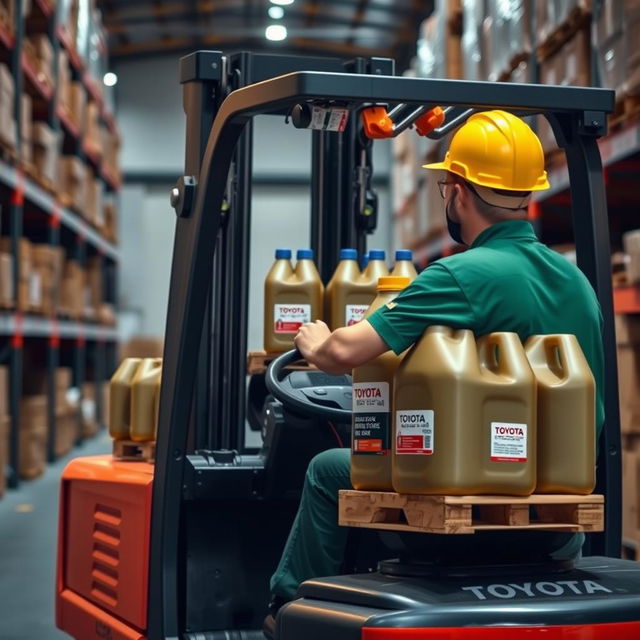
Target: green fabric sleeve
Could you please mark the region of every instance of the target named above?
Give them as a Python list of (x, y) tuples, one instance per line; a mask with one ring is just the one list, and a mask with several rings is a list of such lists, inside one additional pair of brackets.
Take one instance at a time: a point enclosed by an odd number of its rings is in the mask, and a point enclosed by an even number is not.
[(476, 322), (472, 308), (464, 293), (448, 269), (440, 263), (434, 263), (426, 269), (405, 289), (391, 302), (375, 311), (367, 320), (394, 353), (401, 354), (423, 334), (427, 327), (434, 325), (443, 325), (458, 329), (474, 329)]

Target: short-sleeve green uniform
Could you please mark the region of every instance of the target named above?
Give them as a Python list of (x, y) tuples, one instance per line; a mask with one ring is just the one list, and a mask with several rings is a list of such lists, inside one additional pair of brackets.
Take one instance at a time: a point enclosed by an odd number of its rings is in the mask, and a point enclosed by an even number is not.
[(471, 329), (478, 336), (498, 331), (516, 332), (523, 342), (531, 335), (563, 333), (575, 334), (596, 379), (596, 426), (598, 436), (604, 423), (603, 392), (603, 351), (601, 334), (602, 320), (600, 308), (595, 293), (583, 273), (563, 257), (539, 242), (530, 224), (525, 221), (506, 221), (491, 226), (480, 234), (466, 252), (439, 260), (428, 267), (392, 303), (377, 310), (367, 320), (392, 350), (398, 355), (417, 340), (430, 325), (444, 325), (459, 329)]

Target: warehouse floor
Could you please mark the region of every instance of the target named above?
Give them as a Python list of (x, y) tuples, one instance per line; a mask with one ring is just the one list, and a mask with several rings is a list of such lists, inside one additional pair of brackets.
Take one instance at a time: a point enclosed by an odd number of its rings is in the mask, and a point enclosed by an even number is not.
[(0, 502), (0, 598), (3, 614), (0, 623), (0, 639), (5, 640), (60, 640), (70, 637), (55, 628), (54, 604), (59, 480), (61, 473), (69, 459), (80, 456), (108, 453), (111, 449), (111, 440), (106, 432), (102, 432), (47, 468), (45, 474), (36, 480), (22, 483), (19, 489), (8, 491)]

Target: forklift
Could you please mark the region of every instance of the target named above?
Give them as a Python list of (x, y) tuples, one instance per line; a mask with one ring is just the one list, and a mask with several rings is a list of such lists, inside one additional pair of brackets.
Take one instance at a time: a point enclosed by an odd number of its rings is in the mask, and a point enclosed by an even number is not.
[[(181, 59), (180, 72), (187, 123), (185, 172), (170, 195), (177, 216), (166, 330), (155, 462), (126, 462), (103, 456), (73, 459), (65, 470), (61, 482), (56, 607), (57, 626), (78, 640), (259, 640), (269, 598), (268, 587), (296, 511), (306, 467), (313, 455), (336, 446), (348, 446), (350, 435), (350, 377), (286, 369), (300, 355), (292, 351), (274, 359), (265, 375), (246, 377), (250, 221), (252, 117), (264, 114), (298, 128), (312, 130), (311, 241), (323, 280), (327, 280), (343, 246), (366, 249), (366, 236), (376, 225), (376, 197), (372, 187), (372, 141), (360, 117), (364, 109), (384, 107), (386, 135), (395, 135), (438, 106), (446, 119), (425, 132), (433, 138), (444, 137), (477, 110), (502, 108), (521, 116), (545, 114), (567, 157), (578, 265), (596, 290), (604, 318), (606, 423), (600, 440), (596, 492), (606, 495), (605, 532), (589, 535), (582, 559), (571, 562), (539, 558), (526, 549), (510, 558), (485, 557), (429, 563), (409, 543), (375, 531), (352, 530), (342, 575), (308, 580), (300, 586), (296, 598), (277, 612), (277, 640), (385, 640), (554, 638), (631, 640), (640, 637), (640, 564), (619, 559), (621, 536), (620, 442), (608, 222), (602, 167), (596, 139), (606, 133), (607, 115), (614, 108), (614, 93), (609, 90), (395, 77), (393, 60), (376, 58), (348, 60), (200, 51)], [(245, 426), (262, 431), (263, 447), (254, 450), (245, 443)], [(475, 535), (461, 537), (473, 549)]]

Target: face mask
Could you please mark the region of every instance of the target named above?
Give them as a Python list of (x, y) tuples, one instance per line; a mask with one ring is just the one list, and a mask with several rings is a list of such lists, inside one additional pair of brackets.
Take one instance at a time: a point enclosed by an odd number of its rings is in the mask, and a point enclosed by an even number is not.
[(445, 209), (445, 213), (447, 222), (447, 226), (449, 234), (454, 241), (460, 244), (467, 244), (462, 240), (461, 229), (461, 224), (458, 222), (454, 222), (449, 215), (449, 210), (452, 205), (455, 198), (456, 194), (454, 194), (447, 204)]

